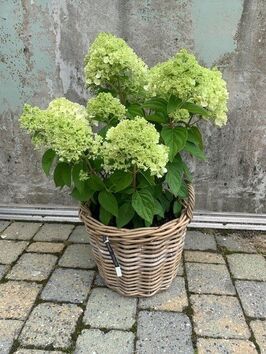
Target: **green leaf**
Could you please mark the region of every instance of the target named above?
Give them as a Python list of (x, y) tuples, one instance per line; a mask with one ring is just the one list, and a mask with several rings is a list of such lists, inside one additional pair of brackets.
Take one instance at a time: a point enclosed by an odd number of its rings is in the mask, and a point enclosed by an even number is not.
[(144, 222), (142, 218), (141, 218), (136, 214), (135, 214), (132, 220), (134, 228), (139, 228), (144, 226)]
[(150, 223), (152, 223), (154, 213), (155, 209), (155, 202), (153, 197), (151, 193), (146, 189), (141, 189), (143, 190), (137, 191), (135, 192), (132, 197), (132, 205), (137, 214), (143, 219)]
[(167, 121), (167, 117), (162, 114), (158, 113), (156, 114), (147, 115), (145, 118), (147, 118), (145, 119), (151, 122), (155, 122), (160, 124), (162, 123), (166, 123)]
[(157, 215), (161, 216), (163, 219), (164, 215), (164, 209), (163, 207), (158, 200), (155, 200), (155, 203), (154, 214)]
[(163, 100), (165, 99), (157, 98), (156, 97), (148, 100), (142, 105), (143, 108), (150, 109), (153, 111), (158, 112), (160, 112), (166, 115), (167, 113), (167, 101)]
[(198, 127), (194, 126), (190, 128), (189, 127), (188, 134), (188, 141), (192, 142), (193, 143), (198, 146), (202, 151), (204, 147), (202, 137), (202, 135)]
[(82, 193), (84, 191), (85, 185), (85, 181), (81, 181), (80, 178), (80, 171), (84, 170), (83, 169), (83, 163), (81, 162), (73, 166), (72, 171), (72, 179), (76, 188)]
[(99, 218), (100, 220), (103, 224), (108, 225), (112, 217), (112, 214), (106, 210), (101, 206), (100, 205)]
[(155, 185), (154, 176), (151, 176), (149, 172), (145, 171), (140, 171), (140, 174), (137, 175), (137, 188), (146, 188), (146, 187)]
[(206, 157), (203, 151), (196, 145), (188, 141), (185, 146), (183, 150), (188, 152), (192, 155), (196, 157), (201, 160), (206, 160)]
[(71, 166), (65, 162), (59, 162), (56, 167), (54, 171), (54, 180), (56, 187), (62, 187), (66, 185), (70, 187), (71, 185)]
[(130, 187), (126, 188), (124, 191), (123, 189), (123, 194), (133, 194), (135, 190), (134, 189), (133, 187)]
[(174, 160), (173, 162), (167, 164), (166, 169), (167, 167), (166, 181), (169, 187), (171, 192), (176, 196), (178, 195), (178, 192), (181, 186), (182, 181), (183, 169), (183, 168), (182, 164), (178, 161)]
[(102, 127), (98, 133), (101, 137), (105, 138), (107, 132), (109, 128), (109, 126), (107, 125), (103, 127), (103, 129)]
[(48, 176), (53, 162), (56, 155), (55, 151), (53, 149), (49, 149), (43, 154), (42, 161), (42, 166), (43, 170), (47, 176)]
[(100, 204), (104, 209), (112, 214), (112, 215), (117, 216), (118, 216), (118, 204), (116, 199), (114, 195), (111, 193), (104, 190), (99, 193), (98, 198)]
[(184, 161), (182, 161), (182, 163), (184, 174), (186, 178), (189, 182), (192, 182), (193, 178), (193, 177), (188, 167)]
[(135, 212), (130, 202), (126, 202), (128, 203), (125, 203), (119, 208), (118, 215), (116, 219), (116, 223), (118, 228), (121, 228), (126, 225), (131, 221), (134, 216)]
[(181, 187), (180, 188), (178, 192), (178, 196), (183, 199), (188, 197), (188, 189), (187, 185), (185, 181), (182, 181)]
[(182, 205), (179, 201), (175, 201), (173, 205), (173, 212), (175, 216), (179, 215), (182, 209)]
[(131, 173), (127, 172), (119, 171), (115, 171), (106, 181), (106, 185), (111, 191), (116, 192), (122, 191), (131, 185), (133, 179), (133, 175)]
[(88, 184), (92, 190), (96, 191), (100, 191), (104, 189), (105, 189), (105, 187), (104, 183), (100, 177), (96, 175), (92, 175), (94, 176), (89, 177), (88, 181), (87, 179)]
[(169, 114), (175, 111), (180, 107), (181, 107), (182, 101), (181, 99), (176, 96), (172, 95), (171, 95), (167, 105), (167, 113)]
[(88, 201), (90, 200), (94, 192), (85, 186), (83, 191), (81, 193), (75, 186), (71, 193), (71, 196), (75, 199), (83, 202)]
[(183, 149), (186, 143), (187, 139), (187, 129), (183, 127), (179, 127), (171, 128), (166, 126), (162, 128), (161, 134), (162, 138), (167, 146), (168, 146), (170, 150), (169, 153), (169, 160), (172, 161), (177, 153)]
[(190, 113), (195, 114), (201, 116), (210, 116), (211, 114), (211, 112), (200, 106), (190, 102), (184, 102), (181, 107), (183, 108), (181, 109), (187, 109)]
[(127, 110), (130, 117), (134, 118), (136, 116), (144, 116), (144, 112), (142, 108), (139, 104), (131, 104), (127, 106)]
[(160, 202), (162, 206), (166, 213), (167, 212), (168, 212), (170, 208), (171, 203), (166, 197), (164, 194), (164, 193), (161, 192), (161, 193), (157, 195), (157, 198)]

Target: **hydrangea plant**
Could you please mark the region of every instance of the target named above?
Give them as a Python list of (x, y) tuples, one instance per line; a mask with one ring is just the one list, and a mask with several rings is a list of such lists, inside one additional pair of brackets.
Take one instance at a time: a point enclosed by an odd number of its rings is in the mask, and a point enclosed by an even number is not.
[(193, 179), (184, 159), (186, 155), (205, 160), (202, 135), (197, 123), (201, 121), (207, 121), (220, 127), (226, 123), (228, 93), (220, 72), (216, 68), (210, 69), (201, 66), (193, 55), (183, 49), (172, 58), (149, 69), (146, 65), (123, 40), (107, 33), (100, 33), (91, 46), (85, 58), (85, 73), (86, 83), (95, 96), (88, 100), (86, 107), (70, 101), (65, 98), (57, 98), (50, 103), (46, 110), (26, 104), (20, 119), (21, 125), (31, 134), (33, 143), (37, 148), (43, 147), (47, 148), (42, 159), (42, 168), (47, 175), (53, 171), (53, 176), (56, 186), (61, 188), (68, 186), (73, 197), (81, 202), (88, 203), (93, 216), (105, 224), (129, 228), (158, 225), (179, 216), (184, 202), (188, 195), (187, 183)]

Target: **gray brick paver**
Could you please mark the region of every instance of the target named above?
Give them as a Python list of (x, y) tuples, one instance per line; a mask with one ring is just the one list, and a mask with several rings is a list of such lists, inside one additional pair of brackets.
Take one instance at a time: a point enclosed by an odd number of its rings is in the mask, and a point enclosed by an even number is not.
[(22, 253), (28, 245), (29, 243), (25, 241), (16, 241), (4, 240), (0, 240), (0, 263), (5, 264), (10, 264), (17, 260), (17, 259)]
[(173, 281), (171, 286), (167, 290), (158, 293), (151, 297), (147, 298), (140, 298), (138, 306), (140, 309), (149, 309), (165, 311), (175, 311), (182, 312), (183, 309), (188, 306), (188, 302), (187, 297), (184, 278), (176, 277)]
[(220, 264), (191, 263), (186, 263), (187, 278), (189, 291), (197, 293), (223, 294), (234, 295), (236, 292), (232, 282), (228, 271), (226, 265)]
[(0, 265), (0, 280), (3, 278), (9, 269), (9, 266), (7, 265)]
[(66, 348), (70, 346), (72, 342), (72, 335), (74, 332), (78, 319), (82, 313), (82, 309), (76, 305), (72, 304), (41, 303), (34, 308), (29, 317), (18, 339), (22, 346), (32, 346), (40, 348), (44, 348), (48, 346), (53, 346), (55, 349), (60, 348)]
[(64, 354), (64, 352), (60, 351), (51, 351), (41, 350), (35, 349), (37, 350), (31, 349), (20, 349), (13, 354)]
[(187, 231), (184, 248), (186, 250), (212, 250), (216, 251), (218, 249), (217, 248), (214, 236), (207, 234), (205, 234), (199, 231)]
[(239, 280), (235, 282), (235, 283), (238, 294), (246, 315), (252, 317), (266, 318), (266, 282), (244, 281)]
[(255, 337), (255, 339), (260, 348), (262, 354), (265, 354), (266, 352), (266, 321), (259, 320), (255, 320), (250, 322), (250, 325)]
[[(1, 219), (0, 224), (0, 233), (4, 231), (8, 226), (10, 223), (9, 221), (3, 221), (5, 220), (2, 221)], [(1, 240), (1, 236), (0, 234), (0, 238)]]
[(92, 254), (91, 247), (90, 245), (82, 244), (72, 244), (67, 247), (63, 255), (59, 261), (59, 265), (62, 267), (79, 268), (87, 269), (91, 269), (95, 267), (95, 261)]
[(234, 234), (229, 234), (231, 235), (217, 235), (216, 238), (218, 245), (231, 252), (239, 252), (252, 253), (256, 253), (256, 249), (255, 248), (248, 238), (244, 238), (238, 235)]
[(8, 282), (0, 284), (0, 318), (9, 319), (25, 319), (30, 311), (42, 286), (34, 283), (21, 282), (13, 281), (8, 281)]
[(22, 280), (41, 281), (47, 279), (55, 265), (57, 261), (57, 257), (53, 255), (47, 254), (25, 253), (21, 257), (17, 263), (13, 267), (6, 277), (9, 279)]
[(100, 273), (96, 273), (96, 276), (94, 282), (94, 286), (102, 287), (106, 287), (106, 285), (103, 278), (98, 274)]
[(42, 225), (41, 223), (25, 222), (14, 222), (1, 234), (2, 238), (13, 240), (28, 240), (32, 239), (32, 238), (41, 226)]
[(229, 353), (238, 354), (256, 354), (258, 353), (254, 344), (248, 340), (226, 339), (203, 338), (198, 338), (197, 344), (198, 354), (208, 354), (206, 353), (215, 354), (231, 354)]
[(221, 254), (212, 252), (208, 252), (204, 251), (205, 252), (199, 251), (185, 251), (184, 253), (186, 262), (206, 263), (221, 264), (225, 264), (225, 262), (223, 257)]
[(15, 339), (16, 339), (23, 324), (23, 321), (13, 320), (0, 320), (0, 353), (3, 354), (9, 354)]
[(139, 313), (138, 320), (136, 350), (136, 354), (163, 354), (161, 353), (173, 354), (180, 353), (193, 354), (194, 352), (191, 339), (192, 327), (189, 319), (184, 313), (160, 312), (156, 312), (140, 311)]
[(79, 270), (75, 269), (59, 268), (54, 271), (44, 289), (41, 294), (41, 298), (44, 300), (53, 301), (68, 302), (77, 303), (81, 303), (85, 301), (90, 290), (94, 276), (94, 271)]
[(193, 321), (195, 325), (194, 327), (196, 334), (203, 336), (214, 337), (248, 339), (250, 336), (250, 332), (246, 323), (241, 307), (237, 298), (232, 296), (202, 295), (190, 295), (193, 311)]
[(65, 246), (63, 243), (47, 242), (32, 242), (28, 247), (26, 251), (28, 252), (45, 253), (59, 253), (63, 250)]
[(44, 224), (42, 227), (34, 237), (34, 241), (43, 241), (47, 242), (56, 241), (66, 241), (68, 238), (74, 227), (74, 225), (68, 224), (53, 223), (51, 224)]
[(87, 330), (83, 330), (80, 336), (78, 337), (74, 354), (87, 354), (91, 353), (108, 354), (134, 354), (134, 333), (130, 332), (116, 330), (112, 330), (107, 333), (102, 332), (101, 330), (95, 329), (91, 329)]
[(75, 243), (89, 243), (89, 236), (86, 230), (84, 225), (79, 225), (78, 227), (77, 225), (69, 238), (69, 241)]
[(137, 301), (136, 298), (130, 297), (126, 297), (122, 296), (115, 292), (109, 289), (105, 288), (94, 288), (91, 293), (89, 297), (83, 321), (87, 325), (89, 325), (95, 328), (122, 329), (126, 330), (131, 328), (135, 322), (136, 310), (136, 305)]
[(262, 280), (266, 281), (266, 261), (262, 255), (248, 254), (242, 254), (236, 253), (227, 256), (228, 261), (231, 272), (234, 278), (239, 279), (258, 280)]

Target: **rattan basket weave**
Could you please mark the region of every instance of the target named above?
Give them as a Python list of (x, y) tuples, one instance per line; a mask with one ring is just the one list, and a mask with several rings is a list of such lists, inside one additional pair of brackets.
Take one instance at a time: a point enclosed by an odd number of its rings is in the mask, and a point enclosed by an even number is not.
[[(82, 205), (80, 209), (80, 218), (84, 223), (89, 236), (94, 256), (101, 276), (109, 287), (126, 296), (137, 296), (148, 297), (153, 295), (159, 291), (167, 289), (176, 275), (182, 254), (187, 226), (191, 220), (194, 206), (194, 190), (192, 185), (188, 185), (189, 195), (181, 214), (180, 218), (172, 220), (158, 227), (151, 227), (132, 229), (121, 229), (105, 225), (90, 216), (90, 212), (86, 205)], [(104, 241), (104, 236), (108, 237), (111, 245), (120, 265), (122, 272), (122, 277), (117, 277), (112, 259)]]

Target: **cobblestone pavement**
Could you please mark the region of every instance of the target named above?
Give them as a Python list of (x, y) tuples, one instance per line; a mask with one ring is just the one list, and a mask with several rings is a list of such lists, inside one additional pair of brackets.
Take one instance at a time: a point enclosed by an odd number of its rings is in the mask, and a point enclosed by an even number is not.
[(170, 288), (150, 298), (139, 299), (122, 297), (106, 287), (98, 274), (84, 227), (67, 224), (46, 224), (0, 221), (0, 354), (58, 354), (63, 353), (86, 354), (188, 354), (192, 353), (205, 354), (228, 353), (241, 354), (266, 353), (266, 270), (265, 249), (266, 235), (257, 234), (252, 238), (242, 233), (188, 231), (185, 245), (184, 260)]

